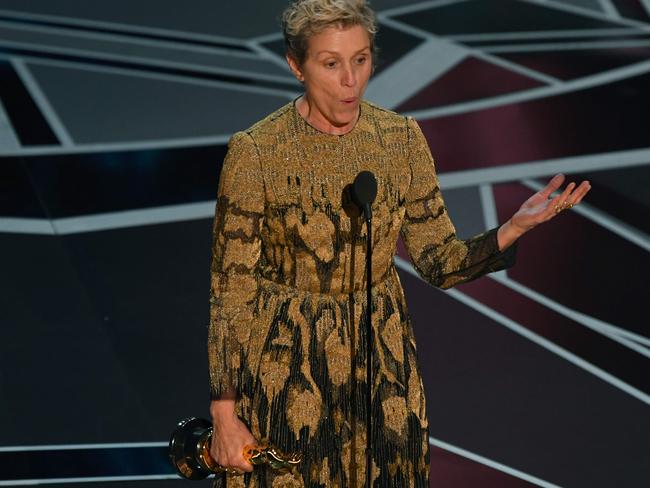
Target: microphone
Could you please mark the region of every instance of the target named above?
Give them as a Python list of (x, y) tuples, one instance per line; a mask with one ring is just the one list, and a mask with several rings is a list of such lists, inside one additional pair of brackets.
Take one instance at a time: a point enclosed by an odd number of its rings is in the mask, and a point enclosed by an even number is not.
[(364, 212), (366, 220), (368, 221), (372, 218), (371, 205), (375, 200), (377, 192), (377, 182), (373, 173), (369, 171), (362, 171), (356, 176), (352, 185), (351, 192), (352, 199)]

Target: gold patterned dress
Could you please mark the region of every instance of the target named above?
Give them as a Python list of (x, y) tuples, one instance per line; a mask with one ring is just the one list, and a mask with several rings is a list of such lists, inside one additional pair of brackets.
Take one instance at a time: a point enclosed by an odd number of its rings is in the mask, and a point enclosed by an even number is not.
[(441, 195), (429, 147), (416, 121), (363, 101), (356, 126), (344, 136), (319, 132), (300, 116), (293, 101), (244, 131), (233, 134), (220, 176), (214, 228), (209, 336), (208, 343), (212, 397), (216, 397), (233, 385), (239, 395), (235, 410), (257, 439), (266, 439), (285, 452), (303, 452), (299, 478), (258, 467), (243, 476), (218, 476), (214, 486), (243, 487), (365, 487), (366, 355), (365, 222), (348, 200), (346, 189), (362, 169), (374, 172), (379, 188), (372, 208), (372, 325), (374, 330), (372, 404), (373, 435), (372, 456), (373, 487), (428, 487), (429, 465), (428, 422), (415, 342), (402, 287), (392, 259), (400, 234), (418, 273), (431, 285), (446, 288), (513, 265), (515, 245), (500, 253), (494, 229), (464, 241), (457, 238)]

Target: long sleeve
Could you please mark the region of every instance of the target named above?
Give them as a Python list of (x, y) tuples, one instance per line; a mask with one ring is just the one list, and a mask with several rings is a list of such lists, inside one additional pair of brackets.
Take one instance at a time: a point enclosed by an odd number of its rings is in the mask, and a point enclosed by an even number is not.
[(411, 183), (405, 199), (406, 212), (401, 229), (401, 235), (414, 266), (420, 276), (435, 287), (446, 288), (475, 279), (487, 273), (508, 268), (514, 264), (516, 253), (516, 242), (503, 251), (499, 251), (497, 239), (497, 227), (465, 240), (457, 238), (455, 229), (450, 219), (444, 203), (436, 174), (434, 161), (425, 137), (416, 121), (408, 116), (409, 156), (411, 171)]
[(213, 229), (210, 299), (210, 319), (208, 335), (208, 347), (211, 396), (216, 399), (232, 385), (240, 393), (243, 371), (247, 357), (250, 332), (258, 289), (258, 267), (261, 256), (261, 243), (260, 232), (263, 220), (265, 202), (264, 187), (257, 150), (251, 136), (243, 132), (238, 132), (231, 138), (219, 180), (217, 201)]

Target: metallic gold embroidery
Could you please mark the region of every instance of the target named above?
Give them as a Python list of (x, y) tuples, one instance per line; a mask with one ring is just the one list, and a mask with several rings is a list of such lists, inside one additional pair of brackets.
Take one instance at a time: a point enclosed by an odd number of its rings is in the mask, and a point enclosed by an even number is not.
[(402, 397), (393, 396), (382, 401), (382, 408), (384, 416), (384, 422), (386, 426), (400, 436), (403, 435), (406, 424), (406, 418), (407, 412), (405, 399)]
[(384, 418), (384, 425), (376, 427), (372, 454), (374, 475), (379, 486), (395, 486), (391, 477), (399, 472), (401, 486), (428, 486), (428, 426), (422, 382), (417, 369), (414, 338), (403, 292), (392, 258), (400, 235), (418, 273), (433, 286), (448, 287), (512, 265), (516, 245), (500, 254), (494, 229), (466, 240), (458, 239), (445, 207), (428, 143), (415, 121), (363, 101), (359, 120), (353, 130), (344, 136), (325, 135), (307, 124), (290, 103), (231, 139), (219, 181), (213, 235), (208, 342), (211, 393), (216, 397), (232, 386), (238, 391), (237, 413), (257, 438), (268, 438), (282, 450), (304, 452), (309, 459), (299, 479), (258, 469), (248, 477), (230, 477), (228, 487), (301, 487), (305, 486), (358, 487), (365, 486), (365, 330), (366, 322), (365, 289), (366, 227), (343, 192), (361, 170), (373, 171), (378, 181), (378, 194), (373, 206), (373, 277), (374, 376), (373, 395), (376, 399), (372, 419)]
[(287, 419), (289, 426), (298, 440), (300, 439), (300, 430), (305, 426), (309, 427), (309, 433), (310, 437), (314, 435), (321, 418), (321, 410), (322, 402), (319, 392), (312, 392), (294, 387), (290, 387), (287, 402)]

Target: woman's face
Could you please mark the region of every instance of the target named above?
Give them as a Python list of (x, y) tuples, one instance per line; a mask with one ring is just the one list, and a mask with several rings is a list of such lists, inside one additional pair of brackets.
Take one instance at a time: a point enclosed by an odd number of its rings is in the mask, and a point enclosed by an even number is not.
[(313, 125), (320, 130), (332, 133), (344, 133), (354, 128), (358, 115), (359, 105), (371, 74), (372, 68), (369, 34), (361, 25), (354, 25), (345, 28), (329, 27), (309, 38), (306, 59), (300, 67), (291, 57), (286, 57), (291, 69), (298, 79), (304, 82), (305, 95), (301, 113)]

